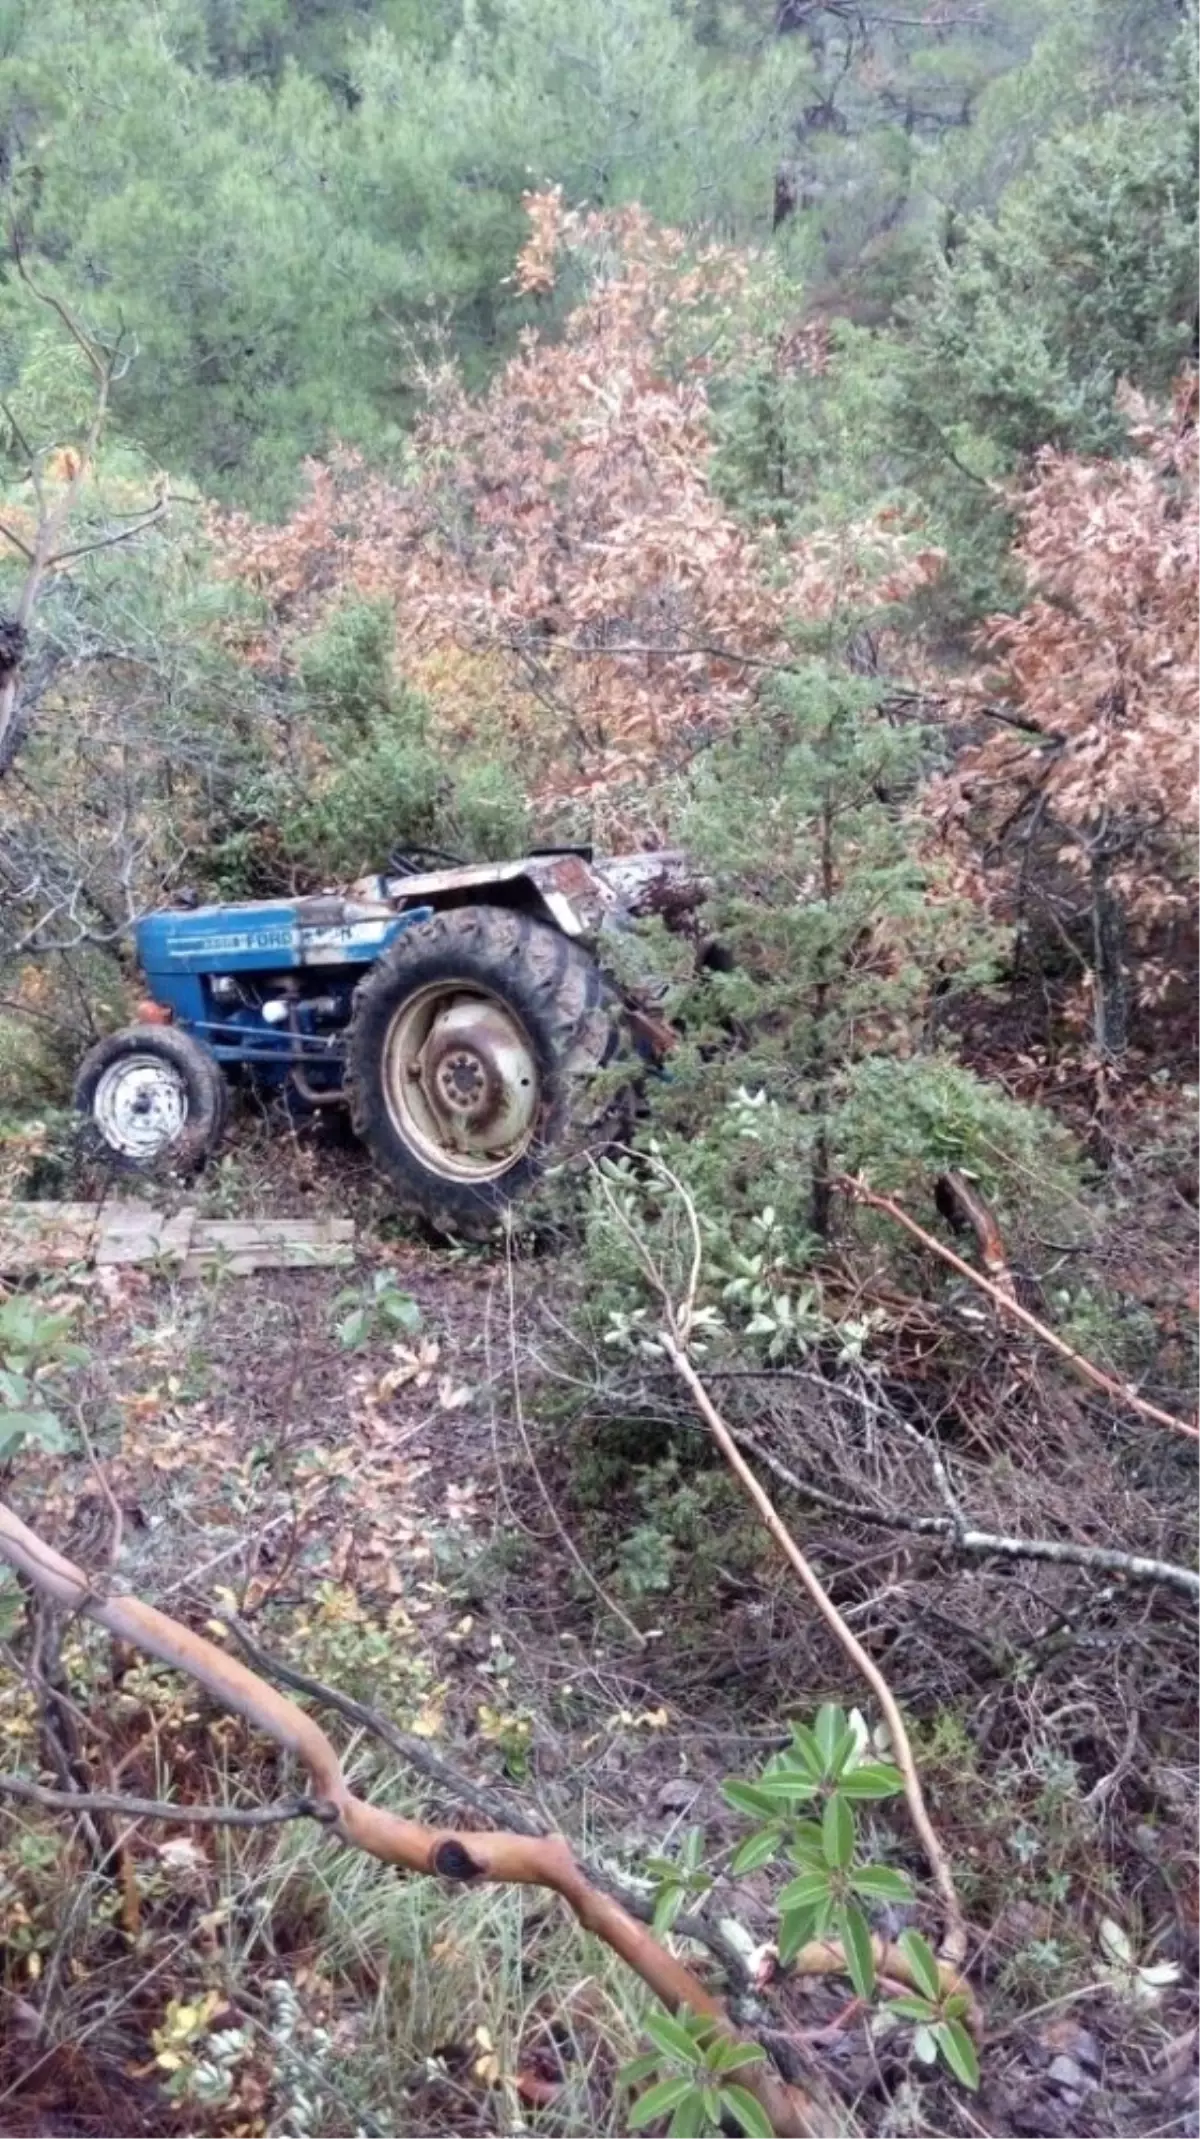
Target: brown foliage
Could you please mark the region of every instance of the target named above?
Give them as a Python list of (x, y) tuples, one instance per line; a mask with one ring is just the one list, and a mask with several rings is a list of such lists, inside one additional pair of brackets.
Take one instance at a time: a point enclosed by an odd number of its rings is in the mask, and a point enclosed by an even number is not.
[(1014, 711), (960, 760), (950, 794), (960, 809), (981, 803), (999, 835), (1034, 807), (1065, 834), (1060, 860), (1078, 868), (1099, 844), (1118, 857), (1112, 881), (1134, 910), (1150, 913), (1164, 901), (1183, 896), (1197, 811), (1195, 734), (1198, 637), (1196, 591), (1198, 567), (1196, 385), (1183, 381), (1172, 410), (1155, 410), (1130, 392), (1124, 398), (1136, 451), (1126, 460), (1088, 460), (1047, 448), (1022, 499), (1017, 555), (1028, 577), (1032, 598), (1020, 615), (992, 618), (983, 635), (984, 648), (1001, 664), (989, 679), (990, 695)]
[(738, 520), (714, 485), (710, 393), (713, 377), (756, 343), (756, 261), (725, 246), (694, 247), (682, 233), (660, 228), (638, 207), (603, 213), (567, 211), (558, 192), (528, 199), (531, 233), (514, 278), (528, 295), (548, 296), (566, 271), (585, 286), (558, 333), (531, 331), (482, 397), (470, 397), (450, 364), (424, 371), (425, 405), (403, 482), (370, 474), (349, 455), (309, 468), (309, 494), (286, 528), (267, 530), (235, 518), (218, 529), (226, 566), (266, 592), (277, 624), (311, 623), (334, 592), (384, 593), (396, 601), (399, 656), (406, 675), (418, 681), (451, 650), (504, 667), (505, 686), (493, 701), (490, 741), (538, 742), (542, 794), (594, 794), (671, 765), (699, 741), (726, 728), (755, 698), (765, 672), (788, 659), (790, 622), (827, 620), (893, 600), (941, 566), (936, 552), (910, 556), (910, 534), (886, 519), (787, 547)]

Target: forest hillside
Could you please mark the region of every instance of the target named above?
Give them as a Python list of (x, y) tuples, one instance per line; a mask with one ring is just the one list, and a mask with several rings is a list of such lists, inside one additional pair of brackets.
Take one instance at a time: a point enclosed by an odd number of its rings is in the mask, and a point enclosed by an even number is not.
[[(1195, 15), (1172, 0), (540, 0), (6, 0), (0, 11), (0, 1908), (0, 2132), (284, 2139), (422, 2133), (1138, 2136), (1197, 2133), (1196, 1564), (1197, 143)], [(113, 1180), (82, 1144), (71, 1084), (86, 1050), (140, 1013), (132, 928), (153, 909), (321, 893), (419, 848), (478, 863), (562, 845), (684, 852), (703, 898), (621, 934), (612, 972), (673, 1044), (604, 1140), (479, 1240), (407, 1218), (331, 1111), (236, 1093), (218, 1153), (194, 1182)], [(61, 1207), (134, 1196), (188, 1225), (326, 1225), (353, 1244), (309, 1268), (94, 1260)], [(58, 1211), (60, 1249), (20, 1263), (3, 1228), (29, 1203)]]

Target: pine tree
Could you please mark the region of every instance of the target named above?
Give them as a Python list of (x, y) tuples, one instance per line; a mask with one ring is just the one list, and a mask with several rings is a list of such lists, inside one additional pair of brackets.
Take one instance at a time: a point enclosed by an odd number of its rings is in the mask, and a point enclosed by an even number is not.
[(873, 1053), (908, 1055), (938, 1043), (946, 997), (990, 974), (998, 942), (924, 856), (907, 809), (916, 783), (928, 761), (931, 738), (901, 713), (880, 703), (880, 691), (816, 661), (774, 681), (756, 719), (698, 763), (686, 825), (688, 843), (717, 882), (710, 922), (729, 970), (709, 973), (702, 988), (707, 1036), (714, 1044), (723, 1023), (742, 1035), (742, 1045), (722, 1063), (734, 1084), (762, 1088), (789, 1111), (795, 1125), (813, 1232), (824, 1238), (830, 1220), (830, 1180), (841, 1105), (851, 1089), (854, 1065)]

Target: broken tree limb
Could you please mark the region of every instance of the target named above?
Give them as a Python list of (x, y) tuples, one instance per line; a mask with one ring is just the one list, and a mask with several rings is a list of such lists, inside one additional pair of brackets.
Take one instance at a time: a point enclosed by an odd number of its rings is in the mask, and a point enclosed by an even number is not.
[(1148, 1420), (1193, 1440), (1200, 1439), (1200, 1425), (1168, 1414), (1139, 1396), (1135, 1390), (1103, 1372), (1064, 1341), (1054, 1331), (941, 1242), (892, 1199), (875, 1192), (857, 1177), (840, 1176), (837, 1183), (849, 1199), (886, 1214), (929, 1250), (1036, 1335), (1068, 1363), (1080, 1377)]
[[(335, 1711), (346, 1720), (376, 1737), (402, 1760), (454, 1798), (469, 1804), (488, 1819), (502, 1817), (518, 1831), (534, 1837), (545, 1832), (510, 1802), (511, 1792), (500, 1793), (493, 1785), (481, 1785), (433, 1751), (427, 1742), (405, 1733), (380, 1711), (303, 1673), (260, 1647), (241, 1621), (231, 1615), (224, 1620), (256, 1669)], [(674, 1919), (672, 1933), (707, 1947), (724, 1969), (731, 1984), (740, 1992), (751, 1988), (743, 1954), (715, 1923), (685, 1911)], [(628, 1912), (646, 1923), (653, 1922), (653, 1902), (584, 1860), (580, 1867), (592, 1885), (611, 1896)], [(788, 1967), (810, 1976), (843, 1970), (844, 1957), (837, 1941), (812, 1941)], [(882, 1972), (918, 1989), (907, 1957), (898, 1946), (875, 1940), (876, 1960)], [(956, 1977), (946, 1988), (960, 1987)]]
[(957, 1979), (966, 1957), (966, 1926), (949, 1863), (930, 1819), (903, 1717), (887, 1680), (847, 1624), (739, 1450), (730, 1429), (715, 1406), (693, 1364), (673, 1332), (663, 1334), (664, 1350), (727, 1462), (827, 1626), (874, 1694), (889, 1730), (894, 1758), (902, 1776), (909, 1814), (925, 1854), (945, 1914), (939, 1958)]
[(975, 1234), (984, 1273), (1012, 1307), (1017, 1304), (1015, 1287), (998, 1222), (984, 1198), (962, 1173), (952, 1169), (940, 1175), (935, 1183), (934, 1196), (937, 1210), (956, 1231), (968, 1229)]
[[(456, 1802), (467, 1804), (489, 1822), (501, 1822), (535, 1838), (548, 1830), (528, 1814), (512, 1790), (478, 1782), (432, 1749), (428, 1742), (403, 1731), (384, 1713), (304, 1673), (259, 1646), (242, 1621), (231, 1615), (224, 1619), (254, 1669), (342, 1716), (347, 1722), (375, 1737), (402, 1761)], [(721, 1966), (732, 1989), (747, 1992), (752, 1984), (743, 1953), (715, 1922), (687, 1911), (674, 1918), (672, 1933), (706, 1947)], [(592, 1885), (610, 1896), (640, 1922), (653, 1924), (654, 1901), (580, 1856), (580, 1867)]]
[[(939, 1962), (945, 1987), (970, 1991), (961, 1976), (967, 1949), (966, 1924), (949, 1862), (930, 1819), (904, 1720), (887, 1680), (848, 1625), (743, 1456), (689, 1356), (687, 1347), (694, 1320), (703, 1263), (703, 1242), (694, 1203), (678, 1176), (658, 1157), (653, 1167), (678, 1197), (688, 1223), (692, 1249), (688, 1282), (682, 1299), (677, 1306), (646, 1244), (617, 1202), (602, 1172), (593, 1170), (613, 1216), (628, 1239), (662, 1304), (663, 1324), (658, 1341), (709, 1430), (724, 1459), (835, 1639), (875, 1696), (890, 1731), (896, 1764), (901, 1773), (910, 1818), (927, 1860), (944, 1913)], [(972, 1999), (972, 2018), (978, 2025), (978, 2015)], [(835, 1950), (826, 1942), (826, 1954)]]
[(1030, 1539), (958, 1525), (950, 1516), (920, 1516), (901, 1511), (887, 1511), (856, 1502), (809, 1481), (740, 1429), (734, 1431), (734, 1440), (799, 1497), (853, 1519), (937, 1540), (948, 1548), (973, 1555), (1026, 1559), (1077, 1567), (1100, 1574), (1116, 1574), (1141, 1583), (1161, 1583), (1200, 1600), (1200, 1574), (1177, 1563), (1117, 1549), (1085, 1546), (1066, 1540)]
[[(598, 1937), (634, 1971), (668, 2010), (686, 2009), (735, 2034), (723, 2004), (690, 1969), (610, 1898), (591, 1886), (563, 1838), (497, 1831), (446, 1830), (411, 1821), (359, 1798), (349, 1788), (333, 1745), (317, 1722), (291, 1700), (205, 1638), (136, 1598), (98, 1595), (83, 1572), (29, 1529), (11, 1509), (0, 1503), (0, 1554), (43, 1595), (99, 1624), (119, 1640), (189, 1676), (226, 1709), (242, 1717), (299, 1760), (310, 1775), (313, 1798), (339, 1839), (403, 1870), (467, 1884), (479, 1881), (540, 1887), (557, 1893), (584, 1928)], [(762, 2064), (745, 2067), (744, 2079), (782, 2139), (812, 2139), (830, 2129), (828, 2105), (820, 2122), (809, 2099)]]

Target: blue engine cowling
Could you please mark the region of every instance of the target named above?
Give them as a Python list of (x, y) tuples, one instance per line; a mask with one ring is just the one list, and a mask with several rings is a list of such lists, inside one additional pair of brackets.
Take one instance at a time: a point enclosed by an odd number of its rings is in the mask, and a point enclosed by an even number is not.
[(330, 896), (159, 911), (138, 923), (135, 938), (139, 963), (154, 1001), (172, 1013), (173, 1022), (194, 1035), (228, 1066), (245, 1065), (266, 1082), (281, 1083), (300, 1067), (315, 1090), (335, 1094), (342, 1082), (342, 1035), (350, 1014), (353, 991), (365, 967), (377, 960), (403, 931), (432, 917), (432, 907), (415, 907), (398, 914), (383, 905)]

